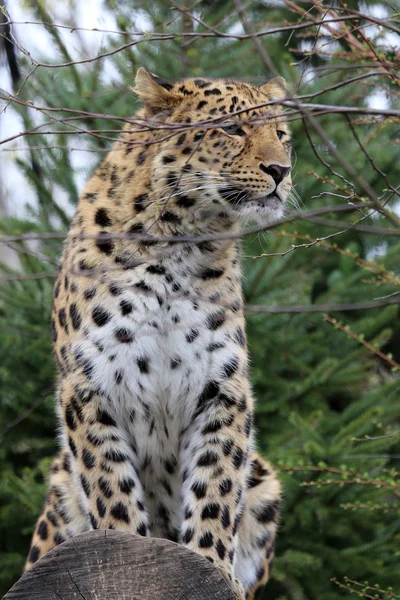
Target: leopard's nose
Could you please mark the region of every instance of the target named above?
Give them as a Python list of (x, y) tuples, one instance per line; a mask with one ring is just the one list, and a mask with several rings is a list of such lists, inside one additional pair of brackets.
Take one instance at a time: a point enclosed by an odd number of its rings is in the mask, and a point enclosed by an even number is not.
[(270, 165), (266, 166), (260, 162), (260, 169), (265, 173), (271, 176), (276, 184), (277, 186), (289, 172), (290, 168), (275, 164)]

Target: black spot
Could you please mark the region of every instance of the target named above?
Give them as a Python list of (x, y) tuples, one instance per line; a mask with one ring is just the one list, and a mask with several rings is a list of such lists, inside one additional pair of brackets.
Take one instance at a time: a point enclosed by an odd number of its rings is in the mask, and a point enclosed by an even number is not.
[(213, 536), (211, 532), (207, 532), (200, 537), (199, 543), (199, 547), (202, 548), (208, 548), (212, 547), (213, 543)]
[(105, 440), (100, 437), (93, 435), (95, 434), (89, 433), (88, 433), (86, 437), (87, 440), (93, 445), (97, 447), (102, 445), (103, 444)]
[(262, 479), (258, 479), (252, 475), (251, 476), (247, 478), (246, 484), (248, 489), (251, 489), (258, 486), (258, 485), (262, 483)]
[(205, 241), (201, 242), (197, 245), (200, 251), (203, 253), (213, 252), (215, 250), (215, 246), (210, 242), (208, 241)]
[(84, 420), (82, 408), (78, 402), (75, 398), (71, 398), (71, 406), (73, 407), (76, 416), (81, 423), (83, 423)]
[(164, 462), (165, 468), (168, 473), (172, 475), (175, 471), (177, 464), (176, 458), (175, 457), (171, 457), (173, 458), (167, 459)]
[(244, 453), (243, 451), (239, 446), (235, 451), (232, 458), (232, 462), (233, 466), (237, 469), (239, 469), (243, 463), (244, 459)]
[(246, 339), (243, 331), (242, 328), (239, 327), (235, 332), (234, 337), (235, 341), (241, 346), (244, 347), (246, 344)]
[(187, 528), (182, 537), (182, 541), (184, 544), (188, 544), (192, 539), (194, 534), (194, 530), (191, 528)]
[(127, 456), (115, 450), (112, 449), (107, 451), (104, 454), (104, 458), (112, 462), (118, 463), (127, 461)]
[(207, 490), (207, 485), (204, 483), (199, 482), (195, 482), (192, 486), (191, 489), (198, 499), (204, 498), (206, 494)]
[(96, 461), (95, 457), (90, 451), (85, 448), (84, 449), (82, 453), (82, 460), (87, 469), (91, 469), (96, 466)]
[(145, 357), (138, 357), (136, 361), (139, 369), (141, 373), (146, 374), (150, 373), (149, 372), (149, 359)]
[(235, 536), (242, 517), (242, 514), (238, 514), (235, 518), (232, 530), (232, 535)]
[(203, 89), (211, 86), (211, 82), (203, 79), (197, 78), (198, 79), (194, 79), (195, 86), (196, 85), (201, 89)]
[(188, 343), (192, 343), (198, 336), (199, 335), (199, 331), (196, 329), (194, 329), (192, 328), (189, 333), (185, 335), (186, 340)]
[(149, 265), (146, 269), (147, 272), (153, 274), (162, 275), (166, 273), (166, 268), (161, 265), (157, 264), (155, 265)]
[(185, 520), (190, 519), (193, 515), (193, 513), (191, 509), (187, 506), (186, 506), (184, 510), (184, 518)]
[(130, 523), (130, 520), (127, 508), (122, 502), (119, 502), (112, 506), (110, 513), (112, 517), (119, 521), (123, 521), (128, 524)]
[(123, 371), (121, 370), (116, 370), (114, 374), (114, 379), (117, 385), (120, 385), (123, 379)]
[(85, 290), (83, 295), (85, 300), (89, 300), (93, 298), (95, 296), (96, 292), (96, 288), (91, 288), (86, 290)]
[(37, 532), (39, 536), (42, 540), (46, 540), (48, 536), (48, 526), (46, 522), (46, 521), (41, 520), (43, 521), (40, 521), (37, 531)]
[(238, 404), (238, 411), (240, 412), (244, 412), (247, 408), (247, 403), (245, 395), (244, 397), (243, 395), (239, 403)]
[(226, 315), (223, 311), (219, 311), (219, 312), (209, 315), (206, 320), (206, 326), (211, 330), (215, 330), (222, 326), (224, 323), (226, 319)]
[(107, 235), (107, 232), (103, 231), (99, 233), (102, 234), (97, 238), (96, 243), (97, 246), (100, 251), (103, 252), (108, 255), (111, 255), (114, 248), (114, 242), (110, 239), (104, 239), (103, 235)]
[(229, 506), (226, 505), (223, 510), (221, 518), (221, 522), (223, 526), (224, 530), (225, 529), (229, 526), (231, 522), (230, 517)]
[(76, 305), (75, 303), (74, 303), (70, 305), (69, 312), (73, 328), (77, 330), (80, 328), (82, 320)]
[(150, 287), (142, 280), (138, 282), (135, 285), (136, 288), (146, 292), (150, 292), (152, 291)]
[(52, 341), (55, 343), (57, 341), (58, 337), (56, 326), (54, 319), (51, 319), (51, 327)]
[(239, 364), (239, 361), (237, 357), (233, 357), (232, 359), (222, 367), (222, 374), (221, 372), (222, 377), (228, 378), (230, 377), (237, 372)]
[(265, 574), (265, 569), (264, 567), (260, 567), (257, 571), (256, 576), (257, 581), (261, 581)]
[(161, 482), (161, 484), (164, 488), (169, 496), (173, 496), (172, 489), (169, 483), (166, 479), (162, 479)]
[(64, 308), (61, 308), (58, 314), (59, 322), (61, 327), (65, 327), (66, 325), (66, 313)]
[(136, 531), (139, 535), (144, 536), (148, 535), (147, 534), (147, 528), (145, 524), (146, 523), (142, 523), (137, 527)]
[(225, 556), (226, 549), (221, 539), (220, 538), (217, 542), (215, 547), (216, 547), (217, 552), (220, 559), (223, 560)]
[(129, 494), (135, 486), (135, 484), (134, 480), (130, 478), (127, 478), (119, 482), (119, 487), (122, 493)]
[(208, 450), (200, 456), (197, 462), (197, 466), (200, 467), (206, 467), (214, 465), (218, 462), (219, 459), (218, 454), (212, 451)]
[(214, 420), (203, 428), (202, 433), (204, 435), (211, 433), (215, 433), (221, 429), (223, 425), (221, 421), (217, 420)]
[(220, 388), (218, 383), (215, 381), (211, 381), (206, 384), (200, 396), (198, 401), (198, 405), (200, 405), (207, 401), (212, 399), (217, 396), (218, 393)]
[(207, 352), (212, 352), (214, 351), (225, 347), (225, 344), (221, 343), (210, 343), (206, 348)]
[(134, 201), (135, 208), (137, 212), (141, 212), (145, 210), (145, 204), (148, 198), (148, 195), (146, 194), (142, 194), (138, 196), (137, 196)]
[(98, 482), (99, 486), (99, 487), (102, 492), (107, 499), (111, 498), (113, 494), (112, 490), (109, 483), (102, 477), (101, 476)]
[(224, 440), (222, 447), (224, 455), (227, 456), (232, 452), (233, 444), (233, 440), (231, 439), (226, 439), (228, 440)]
[(69, 403), (66, 407), (65, 412), (65, 420), (68, 428), (73, 431), (76, 430), (77, 425), (74, 416), (73, 410), (70, 404)]
[(176, 144), (176, 146), (179, 146), (183, 144), (186, 138), (186, 134), (184, 133), (182, 133), (178, 138)]
[(201, 100), (197, 106), (197, 110), (201, 110), (203, 108), (208, 104), (207, 101), (203, 100), (202, 101)]
[(112, 225), (112, 221), (109, 217), (107, 210), (104, 208), (99, 208), (96, 213), (95, 218), (95, 223), (103, 227), (108, 227)]
[(66, 472), (70, 473), (72, 472), (71, 463), (71, 457), (69, 453), (67, 451), (64, 456), (63, 463), (63, 468)]
[(144, 150), (137, 155), (136, 162), (136, 164), (139, 166), (143, 164), (146, 158), (146, 153)]
[(90, 485), (87, 479), (84, 474), (81, 474), (80, 477), (80, 481), (84, 492), (87, 497), (90, 497), (90, 492), (91, 490)]
[(177, 215), (171, 211), (165, 210), (161, 213), (160, 220), (166, 222), (175, 223), (179, 224), (181, 222), (181, 218)]
[(254, 511), (257, 519), (261, 523), (267, 523), (276, 520), (279, 515), (280, 507), (280, 502), (281, 501), (277, 500), (271, 503), (266, 503), (260, 510)]
[(120, 305), (121, 313), (124, 317), (125, 316), (131, 313), (133, 309), (133, 307), (132, 303), (126, 300), (121, 300)]
[(252, 416), (253, 415), (249, 414), (246, 419), (244, 426), (244, 430), (247, 437), (249, 437), (252, 429)]
[(115, 283), (113, 283), (109, 285), (109, 290), (112, 295), (115, 296), (121, 295), (123, 290), (122, 289), (122, 288)]
[(176, 200), (176, 204), (180, 207), (184, 208), (188, 208), (192, 207), (195, 203), (195, 199), (191, 198), (188, 196), (184, 194), (179, 194)]
[(220, 95), (223, 93), (218, 88), (214, 88), (210, 90), (206, 90), (204, 93), (205, 96), (216, 95)]
[(69, 437), (68, 440), (68, 444), (74, 457), (76, 458), (77, 456), (77, 449), (75, 443), (71, 437)]
[(91, 201), (95, 200), (97, 197), (97, 193), (86, 193), (84, 197), (84, 199)]
[(224, 496), (231, 492), (232, 488), (232, 480), (228, 478), (226, 478), (220, 483), (219, 487), (220, 495), (223, 496)]
[(95, 324), (100, 327), (105, 325), (106, 324), (110, 321), (111, 317), (110, 313), (107, 310), (100, 306), (98, 306), (93, 309), (92, 314), (92, 318)]
[(106, 512), (106, 506), (105, 504), (99, 496), (96, 501), (98, 513), (100, 518), (102, 518), (105, 516)]
[(54, 298), (58, 298), (60, 290), (61, 284), (60, 280), (59, 282), (58, 280), (54, 288)]
[(176, 156), (170, 155), (165, 155), (167, 156), (163, 156), (162, 160), (163, 164), (167, 164), (172, 163), (176, 161)]
[(217, 519), (219, 515), (220, 508), (218, 504), (214, 503), (210, 503), (205, 506), (201, 514), (201, 519)]
[(144, 228), (143, 223), (133, 223), (135, 224), (131, 225), (128, 231), (130, 233), (139, 233), (143, 232)]
[(133, 342), (134, 337), (132, 332), (125, 328), (119, 328), (114, 333), (115, 337), (119, 343), (126, 343), (128, 344)]
[(179, 358), (172, 358), (170, 362), (170, 367), (171, 369), (175, 369), (179, 367), (182, 363), (182, 360)]
[(205, 268), (207, 269), (202, 270), (200, 274), (199, 275), (200, 278), (204, 280), (212, 279), (216, 279), (222, 276), (224, 272), (224, 269), (216, 268), (218, 269), (209, 268)]
[(109, 426), (116, 426), (117, 424), (115, 420), (113, 418), (107, 411), (99, 409), (96, 417), (97, 421), (104, 425)]
[(35, 544), (31, 549), (29, 555), (29, 559), (28, 559), (30, 562), (35, 563), (38, 559), (40, 555), (40, 549)]

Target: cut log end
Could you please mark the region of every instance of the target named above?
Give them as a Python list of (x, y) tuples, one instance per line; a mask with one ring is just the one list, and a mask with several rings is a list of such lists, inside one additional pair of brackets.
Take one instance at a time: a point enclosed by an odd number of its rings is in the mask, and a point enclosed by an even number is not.
[(112, 530), (98, 530), (79, 535), (54, 548), (34, 565), (12, 588), (5, 596), (3, 600), (78, 600), (211, 600), (235, 600), (232, 592), (220, 573), (207, 559), (175, 543), (162, 539), (137, 536)]

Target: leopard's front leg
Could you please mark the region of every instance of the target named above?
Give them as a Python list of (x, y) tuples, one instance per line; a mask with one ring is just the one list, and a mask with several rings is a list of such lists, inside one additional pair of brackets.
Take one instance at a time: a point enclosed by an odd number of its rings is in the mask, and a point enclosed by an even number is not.
[(93, 529), (116, 529), (144, 535), (148, 535), (148, 517), (145, 506), (143, 489), (138, 475), (137, 454), (134, 442), (129, 443), (123, 424), (118, 422), (110, 399), (87, 387), (87, 383), (81, 387), (65, 379), (60, 386), (60, 412), (62, 416), (68, 444), (73, 457), (72, 468), (76, 473), (81, 489), (77, 490), (88, 513)]
[(239, 599), (244, 597), (243, 588), (234, 575), (234, 566), (238, 529), (243, 510), (244, 497), (246, 485), (246, 463), (251, 444), (252, 422), (252, 401), (248, 392), (239, 379), (228, 378), (223, 381), (210, 381), (205, 387), (198, 400), (195, 417), (191, 425), (186, 432), (182, 441), (183, 520), (181, 534), (181, 542), (192, 550), (205, 556), (218, 567)]

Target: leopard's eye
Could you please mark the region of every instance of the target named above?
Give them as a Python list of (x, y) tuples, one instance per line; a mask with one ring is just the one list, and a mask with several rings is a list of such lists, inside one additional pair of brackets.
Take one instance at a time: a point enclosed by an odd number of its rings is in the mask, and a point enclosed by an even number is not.
[(221, 127), (224, 132), (230, 135), (241, 136), (241, 137), (246, 136), (246, 134), (244, 130), (237, 125), (235, 124), (230, 124), (225, 126)]
[(282, 139), (284, 136), (285, 135), (285, 131), (279, 130), (277, 130), (277, 133), (278, 139)]

